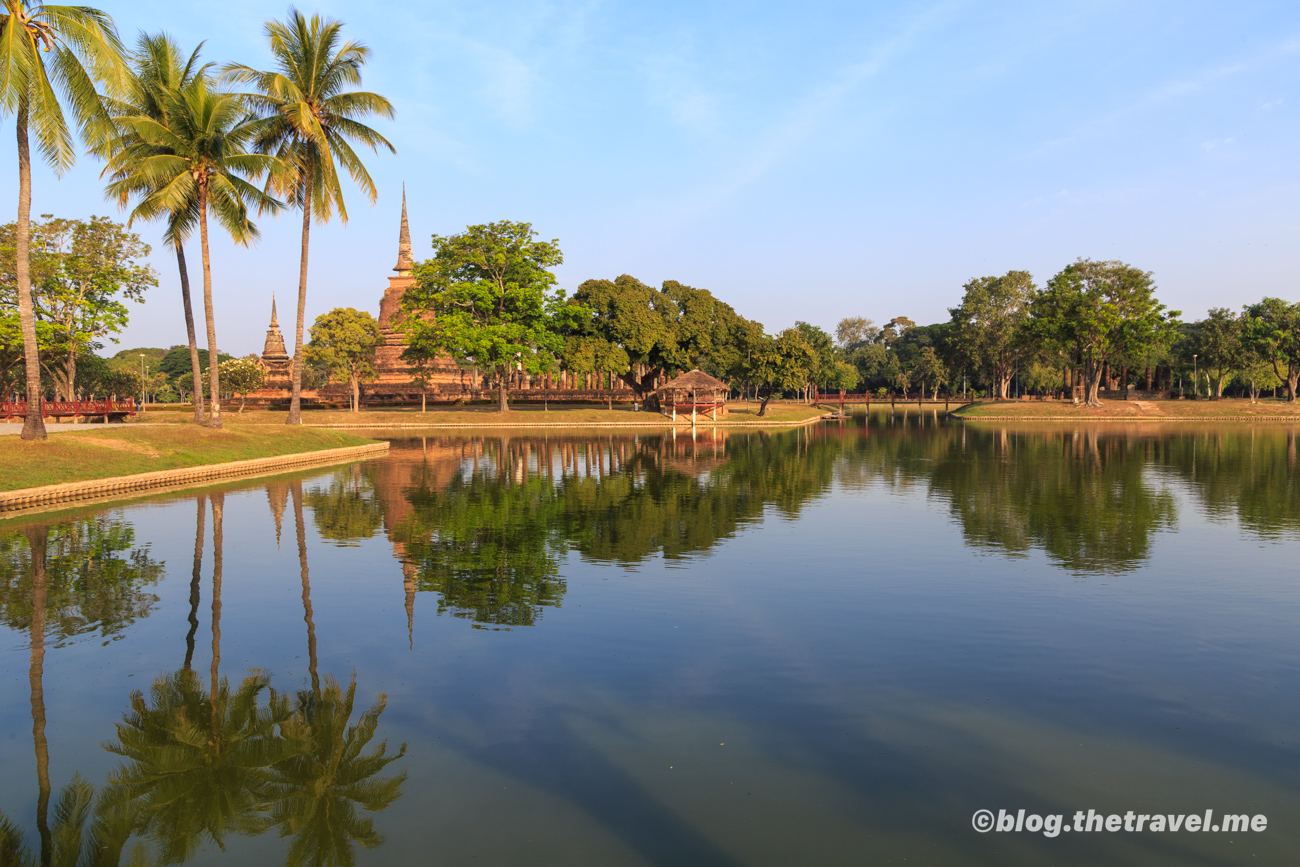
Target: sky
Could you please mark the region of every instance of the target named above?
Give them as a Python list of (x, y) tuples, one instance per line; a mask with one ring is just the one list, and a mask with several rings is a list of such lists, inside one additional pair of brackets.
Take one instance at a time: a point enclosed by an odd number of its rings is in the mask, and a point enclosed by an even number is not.
[[(417, 260), (430, 255), (430, 238), (495, 220), (525, 221), (564, 250), (558, 284), (570, 293), (584, 280), (628, 273), (653, 286), (670, 279), (708, 290), (773, 333), (802, 319), (830, 330), (845, 316), (943, 322), (970, 278), (1028, 269), (1040, 285), (1076, 258), (1117, 259), (1153, 272), (1159, 299), (1191, 320), (1217, 305), (1236, 309), (1269, 294), (1300, 301), (1300, 4), (1293, 2), (800, 2), (330, 2), (299, 6), (344, 21), (344, 34), (372, 48), (362, 87), (390, 98), (396, 118), (374, 123), (398, 151), (365, 156), (380, 193), (373, 209), (354, 187), (346, 192), (350, 221), (313, 227), (306, 321), (339, 305), (377, 312), (395, 260), (403, 183)], [(297, 285), (301, 217), (260, 220), (261, 242), (245, 249), (213, 230), (212, 262), (218, 341), (224, 353), (261, 352), (274, 291), (288, 340)], [(270, 68), (262, 23), (286, 13), (287, 5), (237, 0), (216, 4), (98, 0), (127, 40), (163, 28), (207, 60)], [(160, 279), (114, 347), (169, 346), (185, 341), (175, 257), (161, 246), (159, 225), (137, 223)], [(33, 213), (75, 218), (119, 213), (104, 198), (99, 163), (86, 156), (61, 179), (42, 166), (33, 171)], [(0, 117), (0, 165), (16, 166), (12, 116)], [(16, 202), (17, 171), (0, 173), (0, 201)], [(187, 247), (196, 289), (198, 247)]]

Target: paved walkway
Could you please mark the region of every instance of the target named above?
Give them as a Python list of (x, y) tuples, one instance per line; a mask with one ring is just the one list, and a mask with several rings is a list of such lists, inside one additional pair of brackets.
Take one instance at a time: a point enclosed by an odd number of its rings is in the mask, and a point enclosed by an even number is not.
[[(151, 422), (115, 423), (107, 424), (72, 423), (56, 424), (46, 421), (46, 431), (51, 434), (65, 432), (85, 431), (89, 430), (97, 431), (144, 427), (149, 426), (167, 426), (167, 423), (159, 422)], [(22, 432), (23, 422), (0, 422), (0, 435), (18, 435)]]

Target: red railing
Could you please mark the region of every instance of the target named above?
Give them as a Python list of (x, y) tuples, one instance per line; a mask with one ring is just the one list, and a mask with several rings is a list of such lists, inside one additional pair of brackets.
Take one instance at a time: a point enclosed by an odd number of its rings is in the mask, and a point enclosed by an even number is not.
[[(135, 414), (135, 402), (128, 400), (92, 400), (88, 401), (41, 401), (42, 417), (66, 418), (80, 416), (101, 416), (121, 418)], [(0, 418), (12, 419), (25, 417), (28, 409), (27, 401), (20, 402), (0, 402)]]

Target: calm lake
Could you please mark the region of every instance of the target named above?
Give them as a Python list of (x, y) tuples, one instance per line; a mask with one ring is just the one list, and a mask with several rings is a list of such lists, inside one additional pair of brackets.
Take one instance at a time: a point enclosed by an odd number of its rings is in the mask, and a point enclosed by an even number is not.
[[(36, 863), (69, 864), (79, 816), (99, 863), (282, 864), (1288, 864), (1300, 853), (1300, 484), (1295, 425), (966, 425), (915, 410), (770, 433), (715, 429), (632, 436), (607, 431), (401, 437), (385, 458), (124, 502), (0, 520), (0, 814), (0, 848), (22, 846)], [(1179, 831), (1074, 829), (1075, 812), (1178, 818)], [(1188, 831), (1209, 810), (1215, 828), (1224, 815), (1266, 816), (1266, 830)], [(1020, 830), (978, 832), (976, 811), (1020, 817)]]

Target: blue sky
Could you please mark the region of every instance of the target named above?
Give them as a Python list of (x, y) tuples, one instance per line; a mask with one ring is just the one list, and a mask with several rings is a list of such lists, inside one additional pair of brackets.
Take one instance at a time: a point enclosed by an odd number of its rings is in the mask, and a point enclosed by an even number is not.
[[(378, 124), (399, 152), (368, 157), (381, 197), (373, 210), (356, 193), (349, 195), (351, 222), (314, 228), (307, 319), (340, 305), (376, 312), (395, 256), (401, 185), (405, 181), (417, 258), (429, 254), (428, 236), (498, 219), (526, 220), (565, 251), (559, 282), (570, 291), (584, 279), (629, 273), (651, 284), (670, 279), (705, 288), (775, 332), (801, 318), (830, 329), (845, 315), (941, 321), (971, 277), (1027, 268), (1041, 284), (1076, 257), (1119, 259), (1154, 272), (1161, 299), (1190, 319), (1272, 295), (1300, 301), (1300, 5), (1294, 2), (758, 3), (330, 2), (299, 7), (344, 20), (346, 33), (374, 49), (363, 85), (392, 99), (397, 120)], [(237, 354), (261, 350), (272, 290), (286, 312), (296, 292), (299, 219), (265, 220), (260, 245), (242, 250), (214, 232), (213, 263), (220, 345)], [(234, 0), (219, 4), (98, 0), (129, 40), (141, 29), (167, 29), (187, 47), (206, 39), (205, 59), (269, 65), (260, 24), (287, 6)], [(120, 345), (170, 345), (184, 340), (174, 260), (161, 252), (157, 226), (143, 226), (162, 284), (134, 314)], [(33, 213), (108, 214), (95, 161), (85, 157), (65, 179), (35, 171)], [(0, 134), (0, 165), (16, 165), (11, 116)], [(16, 202), (16, 169), (0, 177), (0, 201)]]

